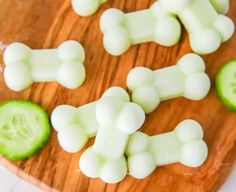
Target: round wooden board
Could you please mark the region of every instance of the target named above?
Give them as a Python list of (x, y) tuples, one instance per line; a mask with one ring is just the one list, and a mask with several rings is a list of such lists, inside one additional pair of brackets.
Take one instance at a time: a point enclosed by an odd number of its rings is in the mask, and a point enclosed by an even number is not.
[[(114, 185), (108, 185), (98, 179), (90, 179), (83, 175), (78, 168), (78, 161), (81, 153), (71, 154), (63, 152), (58, 143), (56, 133), (52, 130), (51, 137), (44, 149), (34, 156), (25, 161), (13, 162), (0, 158), (0, 163), (4, 164), (18, 175), (35, 184), (42, 187), (44, 191), (83, 192), (165, 192), (169, 191), (182, 192), (211, 192), (216, 191), (225, 179), (233, 164), (236, 152), (236, 118), (235, 113), (231, 113), (222, 105), (217, 97), (214, 85), (214, 78), (220, 66), (225, 62), (236, 57), (236, 34), (232, 39), (223, 45), (217, 52), (204, 57), (206, 64), (206, 69), (211, 78), (213, 86), (207, 98), (201, 101), (196, 102), (181, 98), (163, 102), (157, 110), (148, 116), (142, 131), (151, 135), (171, 131), (178, 123), (187, 118), (191, 118), (200, 122), (204, 128), (206, 141), (209, 148), (209, 156), (207, 161), (201, 168), (193, 169), (177, 164), (157, 168), (153, 174), (144, 180), (138, 180), (128, 176), (121, 183)], [(99, 19), (102, 13), (106, 8), (113, 7), (119, 8), (127, 12), (148, 8), (154, 2), (150, 0), (143, 1), (139, 0), (116, 0), (107, 2), (94, 16), (83, 18), (78, 16), (73, 11), (69, 0), (52, 0), (48, 1), (42, 0), (5, 0), (0, 2), (0, 47), (3, 48), (5, 44), (17, 41), (25, 43), (32, 48), (55, 48), (62, 42), (69, 39), (75, 39), (82, 43), (86, 51), (86, 60), (85, 65), (87, 73), (86, 83), (81, 88), (74, 90), (68, 90), (55, 83), (45, 83), (35, 84), (24, 92), (17, 93), (13, 92), (6, 87), (1, 74), (0, 79), (0, 101), (14, 98), (32, 100), (45, 108), (49, 114), (57, 106), (61, 104), (67, 104), (79, 106), (98, 99), (104, 91), (111, 86), (117, 85), (126, 88), (126, 78), (129, 71), (136, 66), (144, 66), (156, 69), (174, 64), (185, 54), (192, 51), (189, 47), (188, 35), (184, 28), (181, 40), (176, 46), (169, 48), (163, 47), (154, 43), (150, 43), (134, 46), (125, 54), (119, 57), (113, 57), (106, 53), (102, 44), (102, 35), (99, 29)], [(236, 22), (236, 1), (232, 1), (229, 16)], [(1, 49), (1, 70), (3, 70), (2, 53)], [(92, 139), (86, 147), (92, 144)]]

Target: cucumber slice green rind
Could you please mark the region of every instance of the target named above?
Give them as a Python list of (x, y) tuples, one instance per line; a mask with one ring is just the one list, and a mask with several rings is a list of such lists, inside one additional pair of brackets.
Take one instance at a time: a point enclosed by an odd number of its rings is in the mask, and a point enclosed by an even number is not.
[(220, 99), (225, 106), (231, 111), (236, 111), (236, 59), (225, 64), (219, 71), (216, 77), (215, 83), (216, 81), (216, 87), (217, 93)]
[(10, 100), (0, 104), (0, 155), (1, 155), (11, 160), (22, 160), (27, 158), (31, 156), (44, 146), (50, 135), (50, 125), (48, 116), (46, 112), (39, 106), (35, 104), (30, 101), (16, 100)]

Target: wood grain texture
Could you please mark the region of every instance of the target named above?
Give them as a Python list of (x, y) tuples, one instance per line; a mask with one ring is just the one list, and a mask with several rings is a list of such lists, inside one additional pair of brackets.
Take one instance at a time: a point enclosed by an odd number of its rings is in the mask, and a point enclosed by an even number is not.
[[(171, 131), (178, 123), (187, 118), (192, 118), (200, 122), (204, 128), (206, 141), (209, 148), (209, 156), (207, 161), (201, 168), (191, 169), (179, 164), (175, 164), (157, 168), (153, 174), (144, 180), (138, 180), (128, 176), (120, 183), (116, 185), (108, 185), (97, 179), (90, 179), (84, 176), (78, 168), (78, 161), (81, 153), (69, 154), (63, 152), (57, 141), (56, 134), (53, 130), (50, 139), (44, 149), (34, 156), (25, 161), (13, 162), (0, 158), (0, 162), (6, 166), (18, 175), (47, 191), (80, 192), (170, 192), (215, 192), (225, 179), (233, 164), (236, 152), (236, 115), (226, 110), (220, 102), (217, 97), (214, 85), (214, 78), (219, 68), (224, 62), (236, 57), (236, 33), (233, 38), (222, 46), (217, 52), (204, 57), (207, 71), (211, 78), (213, 86), (209, 95), (206, 99), (196, 102), (181, 98), (163, 102), (157, 110), (148, 116), (142, 131), (151, 135)], [(32, 100), (45, 108), (49, 114), (57, 105), (64, 104), (79, 106), (98, 99), (103, 92), (111, 86), (116, 85), (126, 88), (126, 78), (129, 71), (136, 66), (144, 66), (156, 69), (174, 64), (185, 54), (190, 52), (188, 36), (184, 28), (181, 40), (175, 47), (167, 48), (151, 43), (134, 46), (125, 54), (120, 57), (113, 57), (106, 53), (102, 45), (102, 35), (99, 29), (99, 19), (102, 13), (106, 8), (113, 7), (119, 8), (127, 12), (147, 8), (154, 2), (150, 0), (143, 1), (139, 0), (114, 0), (107, 3), (93, 16), (84, 18), (80, 17), (73, 12), (69, 0), (0, 0), (0, 44), (7, 44), (17, 41), (22, 42), (33, 48), (51, 48), (56, 47), (62, 42), (69, 39), (79, 40), (84, 45), (86, 52), (86, 65), (87, 78), (85, 83), (81, 88), (74, 90), (68, 90), (55, 83), (45, 83), (35, 84), (24, 92), (14, 93), (6, 87), (1, 74), (0, 79), (0, 101), (12, 98)], [(232, 1), (231, 10), (228, 15), (236, 22), (236, 1)], [(3, 50), (0, 50), (1, 72), (3, 69), (2, 54)], [(92, 139), (86, 147), (92, 144)]]

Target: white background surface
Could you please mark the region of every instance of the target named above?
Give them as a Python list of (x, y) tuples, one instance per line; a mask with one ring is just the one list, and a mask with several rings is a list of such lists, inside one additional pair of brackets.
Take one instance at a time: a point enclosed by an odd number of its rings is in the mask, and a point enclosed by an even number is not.
[(1, 166), (0, 167), (0, 192), (40, 192), (40, 190), (33, 186), (20, 179), (5, 168)]
[[(11, 173), (5, 168), (1, 166), (0, 167), (0, 191), (3, 192), (40, 192), (40, 190), (34, 186), (31, 185), (20, 179), (16, 176)], [(233, 170), (228, 179), (219, 191), (220, 192), (235, 192), (236, 186), (236, 166), (234, 170), (234, 172)]]

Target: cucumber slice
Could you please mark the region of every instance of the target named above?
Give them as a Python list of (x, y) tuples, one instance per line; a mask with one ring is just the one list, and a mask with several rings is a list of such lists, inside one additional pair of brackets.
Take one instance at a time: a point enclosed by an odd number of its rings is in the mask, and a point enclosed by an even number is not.
[(232, 111), (236, 111), (236, 59), (235, 59), (231, 61), (230, 61), (223, 66), (219, 71), (216, 77), (216, 85), (217, 93), (220, 99), (227, 108)]
[(35, 104), (29, 101), (15, 100), (10, 100), (5, 102), (0, 105), (0, 155), (1, 155), (11, 160), (22, 160), (34, 154), (38, 149), (42, 148), (48, 139), (50, 134), (50, 126), (48, 116), (46, 112), (42, 108)]

